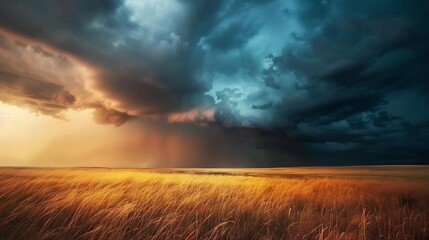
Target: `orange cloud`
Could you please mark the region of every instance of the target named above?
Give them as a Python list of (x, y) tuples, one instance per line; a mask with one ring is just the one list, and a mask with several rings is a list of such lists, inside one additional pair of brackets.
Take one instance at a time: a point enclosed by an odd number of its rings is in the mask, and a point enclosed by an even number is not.
[(104, 96), (92, 86), (97, 73), (96, 68), (70, 55), (41, 44), (0, 29), (0, 101), (18, 106), (36, 112), (52, 116), (56, 118), (64, 118), (64, 111), (68, 109), (75, 109), (90, 108), (95, 109), (94, 115), (97, 122), (102, 123), (110, 123), (116, 125), (122, 124), (131, 117), (128, 113), (111, 108), (114, 102)]
[(189, 111), (177, 113), (172, 113), (167, 116), (168, 122), (173, 123), (185, 123), (204, 124), (215, 121), (215, 109), (209, 108), (203, 108), (201, 109), (193, 109)]

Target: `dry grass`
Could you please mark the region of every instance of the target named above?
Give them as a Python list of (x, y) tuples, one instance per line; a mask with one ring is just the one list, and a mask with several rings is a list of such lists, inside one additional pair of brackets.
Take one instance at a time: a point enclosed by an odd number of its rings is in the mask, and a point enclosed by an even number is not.
[[(355, 169), (355, 174), (349, 173), (347, 169), (337, 169), (321, 168), (319, 176), (316, 169), (302, 169), (264, 170), (241, 170), (167, 170), (157, 171), (96, 169), (22, 169), (2, 168), (0, 172), (0, 239), (429, 239), (429, 186), (427, 168), (418, 168), (405, 175), (403, 171), (389, 171)], [(372, 174), (357, 174), (371, 170)], [(415, 170), (417, 177), (412, 176)]]

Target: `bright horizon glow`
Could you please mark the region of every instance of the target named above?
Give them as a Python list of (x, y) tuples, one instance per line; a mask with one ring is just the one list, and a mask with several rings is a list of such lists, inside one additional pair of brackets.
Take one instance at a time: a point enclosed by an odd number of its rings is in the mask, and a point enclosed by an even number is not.
[[(103, 135), (114, 130), (114, 127), (96, 124), (92, 120), (92, 114), (90, 110), (67, 110), (65, 113), (66, 120), (56, 119), (47, 115), (39, 114), (30, 111), (16, 106), (0, 103), (0, 155), (1, 165), (14, 166), (39, 165), (36, 161), (43, 157), (48, 151), (57, 151), (75, 149), (69, 152), (77, 154), (90, 150), (96, 145), (92, 144), (86, 145), (90, 142), (88, 138), (101, 140)], [(86, 139), (87, 144), (83, 144), (78, 148), (72, 146), (77, 136), (82, 140)], [(48, 149), (55, 141), (64, 142), (64, 148), (60, 149), (57, 144), (54, 149)]]
[(92, 109), (76, 110), (69, 109), (64, 112), (65, 119), (57, 119), (50, 116), (36, 113), (26, 109), (11, 105), (0, 103), (0, 166), (75, 167), (112, 167), (131, 168), (170, 166), (180, 166), (187, 163), (191, 165), (201, 158), (204, 153), (201, 149), (205, 147), (198, 137), (194, 137), (181, 130), (171, 131), (153, 123), (145, 123), (141, 121), (131, 121), (124, 125), (119, 127), (112, 125), (105, 125), (94, 122)]

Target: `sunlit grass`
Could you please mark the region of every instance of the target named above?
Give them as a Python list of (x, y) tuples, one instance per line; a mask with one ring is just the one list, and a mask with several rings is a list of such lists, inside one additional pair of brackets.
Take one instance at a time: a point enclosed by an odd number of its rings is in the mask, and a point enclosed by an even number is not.
[[(183, 170), (180, 174), (172, 170), (152, 171), (99, 169), (5, 169), (0, 169), (0, 239), (429, 239), (429, 185), (427, 179), (415, 179), (409, 174), (399, 178), (381, 178), (335, 175), (336, 170), (327, 175), (322, 169), (323, 176), (310, 175), (298, 168), (293, 175), (270, 175), (274, 170), (258, 170)], [(288, 169), (279, 172), (295, 171)]]

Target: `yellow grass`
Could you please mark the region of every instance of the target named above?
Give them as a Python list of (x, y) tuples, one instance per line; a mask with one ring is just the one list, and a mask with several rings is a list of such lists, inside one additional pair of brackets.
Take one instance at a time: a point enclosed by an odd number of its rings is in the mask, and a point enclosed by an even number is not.
[(299, 168), (277, 169), (175, 169), (150, 170), (102, 169), (24, 169), (0, 168), (0, 239), (429, 239), (429, 176), (427, 167), (396, 168), (392, 167), (368, 167), (364, 168)]

